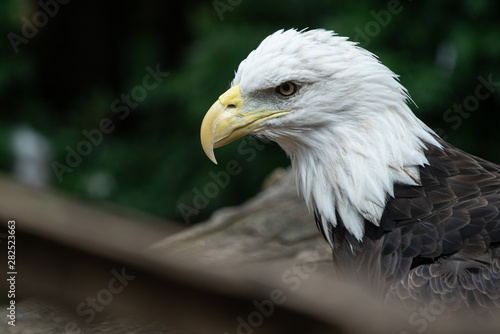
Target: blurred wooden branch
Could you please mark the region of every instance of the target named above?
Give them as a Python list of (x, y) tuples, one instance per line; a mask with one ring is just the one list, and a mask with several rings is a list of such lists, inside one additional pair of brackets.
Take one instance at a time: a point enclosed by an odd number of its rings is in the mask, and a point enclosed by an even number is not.
[[(364, 288), (334, 279), (329, 250), (317, 231), (313, 219), (296, 193), (296, 188), (289, 171), (279, 170), (273, 174), (264, 191), (241, 206), (219, 210), (208, 222), (181, 231), (178, 226), (130, 212), (113, 212), (64, 198), (54, 193), (36, 191), (17, 185), (5, 177), (0, 177), (0, 217), (3, 230), (8, 219), (16, 219), (17, 241), (17, 327), (9, 327), (7, 333), (86, 333), (90, 332), (131, 333), (363, 333), (400, 333), (422, 331), (425, 323), (425, 333), (465, 333), (478, 328), (455, 318), (453, 322), (441, 321), (437, 315), (422, 317), (426, 323), (416, 322), (420, 317), (385, 307)], [(482, 332), (497, 332), (487, 326)]]

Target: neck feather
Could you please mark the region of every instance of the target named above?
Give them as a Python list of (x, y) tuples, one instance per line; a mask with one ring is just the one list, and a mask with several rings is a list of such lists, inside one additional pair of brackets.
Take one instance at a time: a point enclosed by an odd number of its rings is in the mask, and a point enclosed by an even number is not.
[[(363, 115), (362, 119), (349, 113), (349, 120), (342, 120), (343, 115), (332, 114), (333, 119), (329, 126), (302, 134), (301, 138), (308, 138), (309, 142), (317, 144), (310, 145), (307, 141), (294, 139), (292, 144), (284, 140), (280, 144), (291, 158), (299, 189), (310, 209), (317, 210), (323, 221), (318, 223), (325, 233), (329, 231), (329, 224), (337, 226), (337, 213), (347, 230), (359, 240), (363, 239), (365, 219), (378, 227), (388, 198), (393, 195), (393, 187), (395, 183), (414, 185), (420, 184), (420, 177), (418, 167), (428, 163), (424, 153), (427, 143), (440, 147), (432, 130), (419, 120), (404, 103), (386, 107), (384, 111), (358, 110), (358, 115)], [(325, 234), (329, 240), (331, 234)]]

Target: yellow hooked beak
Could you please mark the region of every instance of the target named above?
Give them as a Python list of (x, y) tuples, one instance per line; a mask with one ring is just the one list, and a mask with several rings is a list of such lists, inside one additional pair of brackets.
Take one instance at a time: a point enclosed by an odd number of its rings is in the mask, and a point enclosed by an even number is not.
[(212, 106), (204, 117), (201, 128), (201, 141), (205, 154), (215, 163), (217, 163), (213, 149), (226, 145), (244, 136), (261, 128), (264, 121), (290, 113), (292, 110), (276, 110), (260, 109), (243, 112), (245, 102), (242, 98), (239, 87), (239, 85), (235, 85), (219, 97), (219, 98)]

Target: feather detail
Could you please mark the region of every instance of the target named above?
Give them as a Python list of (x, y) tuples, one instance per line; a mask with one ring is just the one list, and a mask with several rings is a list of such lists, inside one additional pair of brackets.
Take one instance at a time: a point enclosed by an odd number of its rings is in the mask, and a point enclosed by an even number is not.
[[(485, 309), (500, 307), (500, 166), (468, 154), (443, 141), (413, 114), (407, 104), (411, 99), (395, 74), (379, 62), (374, 55), (330, 31), (321, 30), (299, 31), (293, 30), (279, 31), (270, 36), (240, 64), (233, 83), (239, 85), (245, 108), (242, 112), (258, 110), (290, 110), (286, 115), (263, 122), (255, 134), (276, 141), (291, 159), (299, 190), (316, 219), (317, 225), (333, 249), (334, 260), (338, 270), (364, 279), (389, 299), (409, 301), (440, 300), (451, 310), (466, 306), (472, 309)], [(298, 88), (297, 93), (285, 98), (276, 95), (275, 87), (286, 81), (294, 82)]]

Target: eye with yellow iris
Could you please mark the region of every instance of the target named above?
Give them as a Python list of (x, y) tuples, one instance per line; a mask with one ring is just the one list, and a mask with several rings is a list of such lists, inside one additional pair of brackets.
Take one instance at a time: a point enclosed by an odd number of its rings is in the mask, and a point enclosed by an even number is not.
[(290, 96), (296, 93), (298, 89), (297, 85), (294, 83), (290, 81), (288, 81), (281, 84), (277, 87), (276, 88), (277, 93), (278, 93), (283, 96)]

